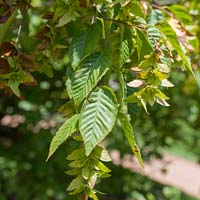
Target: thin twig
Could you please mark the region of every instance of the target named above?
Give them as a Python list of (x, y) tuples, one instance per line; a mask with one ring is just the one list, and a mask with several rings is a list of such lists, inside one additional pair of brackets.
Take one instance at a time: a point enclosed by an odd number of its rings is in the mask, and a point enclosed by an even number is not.
[(92, 5), (93, 7), (105, 21), (112, 21), (113, 22), (122, 24), (128, 26), (133, 27), (139, 29), (145, 29), (145, 28), (137, 26), (134, 24), (124, 21), (114, 19), (108, 18), (105, 17), (97, 7), (93, 0), (91, 0)]

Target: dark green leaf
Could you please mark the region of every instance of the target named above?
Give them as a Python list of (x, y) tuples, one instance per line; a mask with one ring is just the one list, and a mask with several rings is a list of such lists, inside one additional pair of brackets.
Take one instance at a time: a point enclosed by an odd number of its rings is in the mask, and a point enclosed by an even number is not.
[(96, 47), (101, 35), (101, 27), (99, 23), (95, 23), (89, 27), (87, 31), (82, 32), (72, 40), (71, 45), (70, 43), (69, 54), (70, 62), (74, 70), (77, 67), (82, 59), (87, 56), (94, 50), (96, 49)]

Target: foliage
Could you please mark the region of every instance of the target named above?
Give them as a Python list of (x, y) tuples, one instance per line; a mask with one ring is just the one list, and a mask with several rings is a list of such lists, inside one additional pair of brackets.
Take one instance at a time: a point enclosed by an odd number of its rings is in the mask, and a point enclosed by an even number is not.
[[(58, 80), (57, 88), (65, 82), (66, 88), (60, 87), (58, 95), (66, 101), (59, 109), (66, 118), (63, 124), (57, 132), (51, 142), (48, 158), (53, 155), (56, 150), (70, 135), (72, 140), (80, 143), (82, 149), (75, 149), (72, 153), (68, 153), (67, 159), (73, 162), (68, 164), (72, 169), (65, 173), (76, 176), (69, 185), (68, 189), (72, 194), (76, 194), (77, 198), (92, 199), (98, 199), (96, 195), (97, 191), (94, 187), (99, 178), (104, 178), (108, 176), (110, 171), (101, 161), (110, 161), (107, 151), (99, 145), (109, 133), (121, 126), (123, 137), (125, 136), (132, 150), (143, 168), (143, 163), (133, 130), (132, 121), (137, 113), (135, 109), (143, 107), (147, 114), (153, 109), (148, 106), (157, 103), (163, 106), (169, 106), (166, 89), (178, 84), (178, 75), (174, 77), (171, 75), (186, 69), (194, 76), (191, 61), (198, 51), (199, 22), (193, 22), (192, 17), (182, 5), (171, 5), (167, 3), (162, 6), (150, 1), (118, 1), (58, 0), (56, 1), (7, 1), (1, 5), (0, 54), (0, 85), (4, 92), (10, 95), (14, 94), (20, 98), (26, 99), (26, 92), (34, 91), (27, 85), (36, 85), (40, 81), (40, 87), (49, 87), (41, 79), (52, 80)], [(198, 1), (185, 2), (188, 8), (194, 8)], [(54, 104), (56, 93), (56, 88), (50, 94)], [(41, 111), (41, 117), (48, 110), (56, 111), (50, 107)], [(160, 112), (155, 112), (155, 119), (161, 120)], [(174, 126), (182, 127), (178, 122), (174, 122)], [(35, 109), (30, 104), (28, 109)], [(169, 140), (167, 136), (165, 141), (167, 144)], [(39, 101), (35, 95), (35, 102)], [(164, 124), (160, 123), (157, 129)], [(42, 73), (47, 74), (48, 79)], [(115, 81), (117, 85), (111, 84)], [(174, 82), (169, 81), (170, 77)], [(148, 126), (148, 123), (142, 125)]]

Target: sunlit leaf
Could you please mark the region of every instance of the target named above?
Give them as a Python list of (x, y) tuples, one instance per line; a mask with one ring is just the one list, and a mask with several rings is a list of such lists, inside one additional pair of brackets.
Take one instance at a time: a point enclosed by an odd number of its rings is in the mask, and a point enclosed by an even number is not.
[(79, 105), (82, 101), (85, 97), (86, 98), (90, 91), (95, 87), (98, 82), (105, 74), (111, 64), (111, 58), (110, 53), (109, 55), (107, 51), (104, 52), (95, 54), (90, 56), (84, 60), (81, 64), (80, 69), (77, 69), (72, 79), (72, 88), (73, 98), (76, 104)]
[(48, 160), (54, 153), (57, 149), (70, 135), (76, 131), (77, 131), (77, 126), (79, 118), (79, 115), (75, 115), (69, 119), (67, 119), (67, 120), (59, 129), (56, 133), (56, 134), (53, 138), (50, 145), (49, 152), (47, 159)]
[(84, 143), (87, 157), (99, 142), (100, 143), (108, 134), (112, 129), (114, 125), (116, 119), (117, 111), (116, 98), (113, 92), (107, 87), (101, 87), (103, 88), (98, 88), (92, 92), (86, 100), (83, 106), (81, 111), (80, 118), (79, 126), (81, 134), (83, 138)]

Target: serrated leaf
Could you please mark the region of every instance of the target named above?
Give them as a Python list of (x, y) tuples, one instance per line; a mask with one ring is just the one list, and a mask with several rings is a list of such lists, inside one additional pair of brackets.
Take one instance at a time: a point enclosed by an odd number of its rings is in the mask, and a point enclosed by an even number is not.
[(129, 144), (132, 150), (136, 157), (142, 168), (144, 168), (144, 166), (143, 161), (141, 156), (140, 151), (136, 143), (136, 142), (132, 126), (130, 122), (130, 120), (128, 116), (129, 116), (127, 112), (127, 109), (124, 107), (122, 107), (118, 114), (118, 117), (120, 121), (121, 125), (122, 128)]
[(111, 89), (107, 87), (101, 87), (103, 88), (98, 88), (90, 94), (88, 99), (85, 102), (82, 108), (80, 116), (79, 127), (84, 143), (86, 152), (86, 156), (88, 156), (98, 143), (100, 143), (108, 134), (112, 129), (114, 125), (116, 119), (117, 111), (116, 97), (115, 96)]
[(163, 15), (162, 11), (161, 11), (157, 9), (151, 9), (153, 10), (149, 10), (149, 11), (146, 18), (147, 24), (154, 25), (158, 23), (164, 19), (164, 15)]
[(154, 27), (150, 27), (147, 29), (147, 33), (149, 41), (151, 45), (155, 50), (157, 48), (155, 47), (159, 45), (160, 38), (161, 39), (163, 37), (161, 33), (158, 28)]
[(122, 65), (127, 62), (130, 62), (130, 58), (129, 45), (127, 40), (123, 40), (121, 44), (120, 53), (120, 64)]
[(49, 152), (47, 159), (48, 160), (54, 153), (57, 149), (70, 135), (76, 131), (77, 131), (77, 126), (79, 118), (79, 114), (75, 115), (69, 119), (67, 119), (67, 120), (59, 129), (56, 134), (53, 138), (50, 145)]
[(172, 28), (168, 23), (165, 23), (161, 25), (160, 24), (159, 28), (164, 35), (165, 35), (167, 39), (171, 44), (173, 47), (177, 52), (181, 58), (187, 68), (193, 75), (195, 78), (195, 76), (192, 69), (191, 64), (189, 60), (185, 54), (177, 38), (177, 36), (175, 32)]
[(72, 41), (69, 48), (69, 56), (70, 62), (74, 70), (78, 66), (80, 62), (85, 56), (89, 55), (92, 51), (96, 49), (96, 47), (101, 35), (101, 26), (99, 23), (95, 23), (88, 28), (88, 30), (82, 32), (72, 40)]
[(84, 60), (80, 67), (80, 69), (76, 70), (74, 76), (72, 80), (72, 86), (73, 98), (75, 102), (76, 106), (80, 104), (84, 98), (86, 98), (90, 91), (95, 87), (98, 82), (105, 74), (111, 64), (111, 62), (110, 53), (109, 55), (106, 51), (102, 53), (98, 53), (90, 56)]

